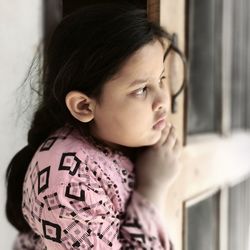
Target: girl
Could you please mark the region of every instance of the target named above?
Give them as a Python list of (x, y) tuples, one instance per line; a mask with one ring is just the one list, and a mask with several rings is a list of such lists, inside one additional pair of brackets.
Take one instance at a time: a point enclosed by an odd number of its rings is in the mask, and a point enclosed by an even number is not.
[(28, 145), (15, 155), (7, 169), (8, 193), (6, 209), (8, 219), (20, 232), (13, 249), (47, 249), (51, 250), (78, 249), (171, 249), (171, 244), (161, 220), (160, 210), (163, 206), (166, 188), (176, 175), (180, 153), (180, 145), (168, 120), (170, 101), (169, 89), (165, 80), (163, 59), (164, 55), (164, 39), (170, 37), (161, 27), (147, 20), (146, 13), (129, 5), (105, 4), (85, 8), (65, 18), (57, 27), (52, 37), (46, 54), (43, 81), (43, 93), (40, 105), (34, 116), (28, 135)]

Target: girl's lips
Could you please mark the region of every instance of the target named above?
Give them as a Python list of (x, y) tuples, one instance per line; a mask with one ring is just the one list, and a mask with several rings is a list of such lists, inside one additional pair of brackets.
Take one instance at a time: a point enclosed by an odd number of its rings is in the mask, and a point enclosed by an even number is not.
[(164, 118), (160, 120), (153, 126), (153, 129), (158, 130), (162, 130), (166, 125), (166, 119)]

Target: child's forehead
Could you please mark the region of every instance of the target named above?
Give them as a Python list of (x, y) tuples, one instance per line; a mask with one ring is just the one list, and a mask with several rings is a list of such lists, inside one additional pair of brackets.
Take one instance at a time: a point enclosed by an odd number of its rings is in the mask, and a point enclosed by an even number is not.
[(144, 46), (135, 52), (126, 60), (117, 73), (113, 76), (111, 80), (117, 80), (124, 77), (129, 78), (148, 76), (150, 76), (153, 74), (157, 74), (157, 70), (162, 71), (163, 59), (164, 53), (164, 49), (158, 40), (157, 42), (151, 44), (151, 43)]

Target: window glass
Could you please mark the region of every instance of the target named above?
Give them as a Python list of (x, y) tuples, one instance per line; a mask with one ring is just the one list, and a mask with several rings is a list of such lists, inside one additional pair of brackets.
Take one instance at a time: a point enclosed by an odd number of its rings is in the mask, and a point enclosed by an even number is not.
[(188, 115), (187, 126), (188, 134), (193, 134), (219, 131), (220, 114), (221, 78), (221, 58), (220, 54), (221, 48), (221, 14), (220, 1), (214, 0), (189, 0), (189, 11), (188, 44), (189, 75), (188, 90)]
[(229, 250), (233, 250), (237, 249), (248, 250), (250, 246), (250, 177), (248, 179), (234, 186), (229, 189), (229, 224), (228, 222), (229, 229), (229, 233), (228, 238), (229, 242)]
[(219, 250), (219, 197), (221, 196), (217, 193), (199, 202), (185, 208), (185, 217), (186, 215), (185, 222), (185, 250)]

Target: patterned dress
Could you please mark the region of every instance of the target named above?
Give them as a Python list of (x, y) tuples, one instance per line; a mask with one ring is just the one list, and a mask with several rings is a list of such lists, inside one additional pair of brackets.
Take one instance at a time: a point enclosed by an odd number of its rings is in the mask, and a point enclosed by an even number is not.
[(161, 219), (154, 205), (133, 190), (135, 179), (132, 162), (122, 153), (112, 151), (107, 147), (102, 146), (92, 139), (80, 136), (75, 130), (67, 128), (61, 128), (50, 136), (46, 140), (37, 150), (28, 168), (23, 185), (23, 200), (22, 207), (24, 216), (33, 231), (29, 233), (22, 233), (18, 235), (14, 245), (14, 250), (37, 250), (94, 249), (98, 250), (113, 249), (150, 249), (159, 250), (163, 249), (170, 250), (171, 246), (165, 227), (161, 223)]

